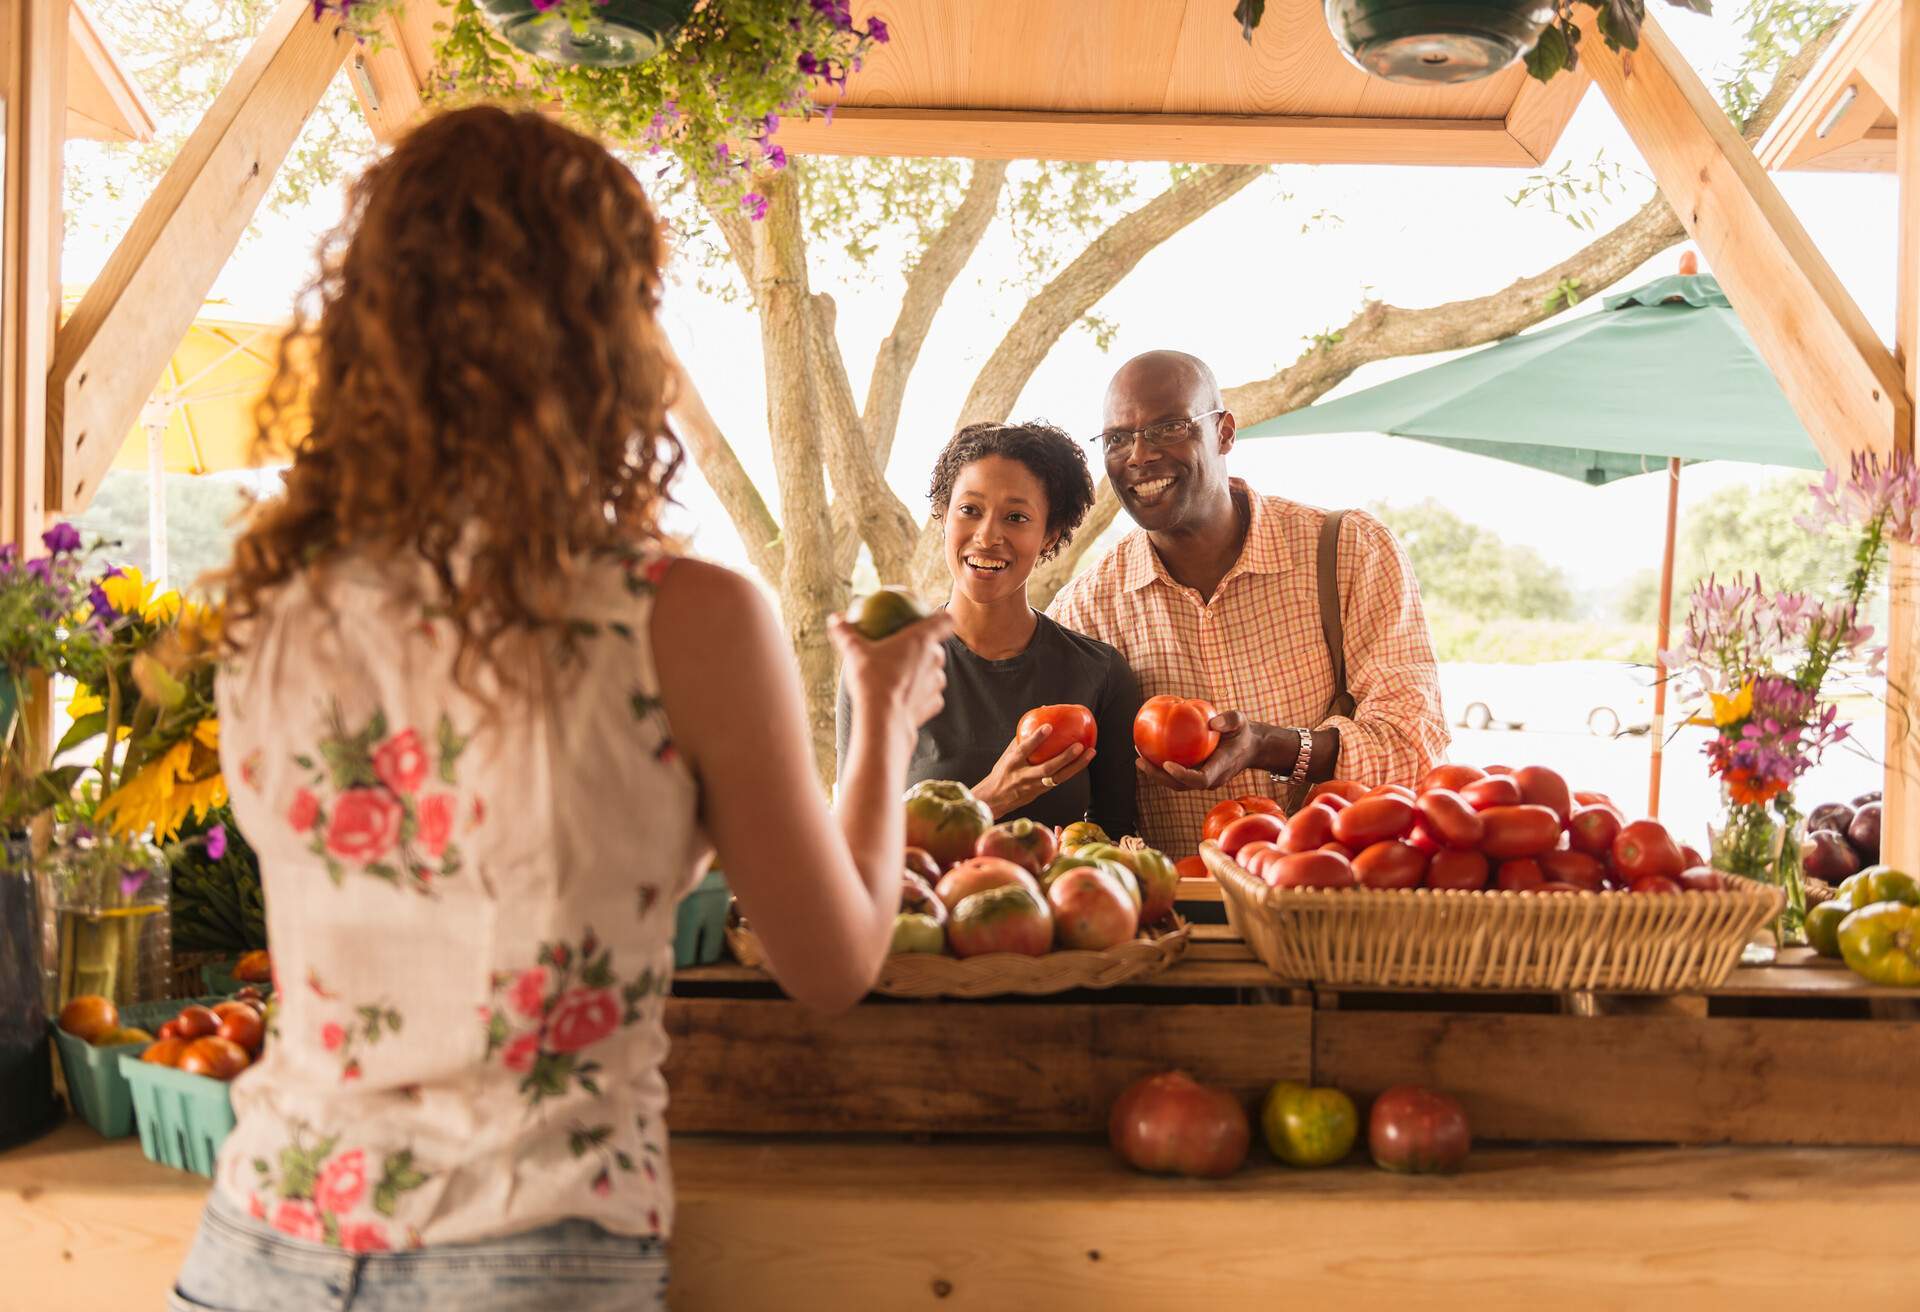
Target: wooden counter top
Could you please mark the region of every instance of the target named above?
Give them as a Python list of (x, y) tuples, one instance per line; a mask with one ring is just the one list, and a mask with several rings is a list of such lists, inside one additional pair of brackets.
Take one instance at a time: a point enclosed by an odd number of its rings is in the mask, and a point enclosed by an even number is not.
[[(681, 1195), (673, 1306), (686, 1310), (960, 1308), (1014, 1312), (1027, 1308), (1392, 1308), (1619, 1308), (1647, 1312), (1819, 1307), (1843, 1290), (1849, 1310), (1909, 1307), (1920, 1267), (1920, 1151), (1844, 1149), (1497, 1149), (1478, 1151), (1461, 1177), (1403, 1179), (1357, 1163), (1325, 1172), (1289, 1172), (1256, 1155), (1238, 1176), (1220, 1183), (1147, 1178), (1121, 1168), (1099, 1142), (1054, 1139), (944, 1142), (679, 1136), (672, 1149)], [(41, 1142), (0, 1156), (0, 1270), (7, 1272), (5, 1307), (42, 1312), (156, 1308), (194, 1230), (207, 1182), (145, 1162), (134, 1139), (105, 1142), (75, 1121)]]

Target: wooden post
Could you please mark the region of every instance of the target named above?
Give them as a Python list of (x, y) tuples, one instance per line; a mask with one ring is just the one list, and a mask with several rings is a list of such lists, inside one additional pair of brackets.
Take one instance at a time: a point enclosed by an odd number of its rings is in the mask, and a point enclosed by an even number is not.
[(1659, 813), (1666, 732), (1667, 677), (1658, 664), (1660, 656), (1669, 646), (1675, 562), (1678, 504), (1682, 460), (1674, 456), (1669, 463), (1669, 483), (1657, 618), (1656, 673), (1651, 734), (1648, 817), (1658, 818)]
[(1912, 411), (1901, 370), (1741, 137), (1688, 62), (1650, 15), (1642, 30), (1640, 48), (1630, 58), (1606, 49), (1592, 8), (1575, 6), (1582, 28), (1581, 61), (1606, 96), (1655, 174), (1656, 181), (1724, 287), (1757, 347), (1830, 467), (1843, 468), (1858, 449), (1892, 450), (1896, 433), (1911, 424)]
[(58, 337), (47, 405), (53, 506), (75, 511), (93, 494), (213, 283), (250, 221), (292, 143), (354, 44), (333, 22), (315, 22), (311, 0), (282, 0), (225, 89), (192, 134)]
[[(1889, 605), (1889, 644), (1886, 662), (1888, 694), (1882, 861), (1911, 872), (1920, 872), (1920, 550), (1897, 544), (1892, 551)], [(1899, 180), (1899, 248), (1896, 343), (1904, 365), (1904, 381), (1910, 402), (1920, 404), (1920, 0), (1906, 0), (1901, 6), (1898, 65), (1901, 69), (1896, 146)], [(1897, 443), (1910, 455), (1916, 454), (1912, 404)]]
[(3, 7), (7, 39), (3, 266), (0, 270), (0, 345), (5, 357), (0, 380), (0, 541), (35, 548), (47, 512), (46, 377), (59, 305), (60, 198), (64, 131), (68, 0), (16, 1)]

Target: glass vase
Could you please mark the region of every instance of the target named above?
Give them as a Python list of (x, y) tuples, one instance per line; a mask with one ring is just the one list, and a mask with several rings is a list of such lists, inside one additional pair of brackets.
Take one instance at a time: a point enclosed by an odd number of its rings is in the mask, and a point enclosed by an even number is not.
[(55, 894), (54, 927), (57, 946), (53, 995), (56, 1010), (75, 996), (98, 995), (121, 1005), (165, 999), (170, 994), (172, 957), (167, 866), (159, 851), (147, 843), (97, 836), (80, 829), (49, 851)]
[(0, 1150), (33, 1139), (54, 1126), (60, 1115), (53, 1088), (50, 1034), (44, 1004), (44, 975), (41, 950), (42, 923), (30, 843), (24, 834), (11, 834), (0, 829)]
[(1782, 795), (1769, 804), (1727, 802), (1719, 824), (1710, 827), (1711, 861), (1714, 868), (1782, 888), (1786, 893), (1785, 905), (1771, 928), (1776, 946), (1803, 946), (1807, 941), (1805, 926), (1806, 909), (1802, 847), (1804, 821), (1795, 807), (1791, 795)]

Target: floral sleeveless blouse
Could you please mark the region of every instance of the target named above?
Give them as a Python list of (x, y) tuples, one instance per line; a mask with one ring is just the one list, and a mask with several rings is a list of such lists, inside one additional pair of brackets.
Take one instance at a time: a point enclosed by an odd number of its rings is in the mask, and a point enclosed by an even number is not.
[(578, 589), (572, 637), (554, 659), (504, 691), (482, 674), (478, 699), (453, 681), (454, 634), (422, 607), (394, 569), (351, 563), (330, 570), (323, 596), (305, 579), (282, 588), (263, 613), (254, 643), (218, 680), (223, 762), (238, 825), (260, 857), (279, 1008), (262, 1059), (231, 1086), (237, 1124), (221, 1153), (216, 1184), (235, 1205), (287, 1235), (356, 1252), (478, 1240), (581, 1217), (622, 1235), (667, 1236), (673, 1200), (666, 1156), (663, 1004), (671, 982), (675, 908), (708, 860), (693, 778), (675, 753), (659, 695), (648, 634), (653, 590), (672, 559), (657, 556), (596, 566)]

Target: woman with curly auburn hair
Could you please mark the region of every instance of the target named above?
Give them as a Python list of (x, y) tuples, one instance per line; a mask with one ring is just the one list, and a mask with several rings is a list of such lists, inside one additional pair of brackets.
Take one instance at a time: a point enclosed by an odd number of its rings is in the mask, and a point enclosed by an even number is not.
[[(1137, 681), (1126, 660), (1113, 647), (1055, 623), (1030, 605), (1027, 586), (1035, 565), (1056, 555), (1084, 520), (1095, 496), (1082, 446), (1062, 430), (1040, 422), (969, 425), (955, 434), (936, 461), (929, 494), (934, 516), (944, 527), (944, 557), (953, 583), (946, 607), (955, 627), (946, 644), (947, 686), (944, 709), (920, 730), (908, 777), (968, 783), (997, 819), (1027, 818), (1056, 827), (1090, 818), (1116, 839), (1134, 833), (1136, 809), (1131, 727), (1141, 701)], [(1033, 708), (1063, 704), (1083, 707), (1092, 714), (1097, 739), (1089, 750), (1076, 742), (1048, 744), (1051, 728), (1016, 733), (1023, 715)], [(860, 713), (850, 684), (842, 683), (837, 718), (843, 778)]]
[[(601, 1309), (661, 1306), (673, 1209), (665, 1130), (663, 1002), (672, 978), (675, 907), (715, 852), (789, 994), (825, 1009), (850, 1006), (878, 974), (898, 905), (903, 822), (897, 801), (918, 727), (942, 704), (944, 616), (873, 644), (833, 622), (863, 730), (851, 742), (838, 818), (819, 801), (799, 684), (782, 628), (746, 579), (667, 551), (658, 518), (682, 455), (665, 415), (692, 392), (658, 325), (663, 236), (640, 186), (603, 148), (538, 115), (475, 107), (425, 122), (358, 180), (313, 292), (314, 317), (287, 348), (261, 420), (263, 437), (292, 450), (283, 494), (255, 509), (227, 575), (229, 661), (218, 682), (222, 761), (238, 823), (260, 857), (277, 983), (275, 1027), (260, 1060), (231, 1087), (235, 1116), (203, 1225), (171, 1296), (174, 1308), (416, 1307)], [(300, 374), (313, 377), (306, 431), (289, 432)]]

